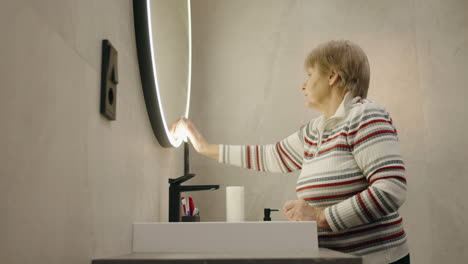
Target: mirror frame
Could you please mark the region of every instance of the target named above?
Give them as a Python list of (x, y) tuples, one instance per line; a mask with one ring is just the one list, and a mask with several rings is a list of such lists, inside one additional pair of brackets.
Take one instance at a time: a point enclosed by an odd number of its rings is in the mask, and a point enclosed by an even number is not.
[[(161, 98), (157, 78), (157, 72), (156, 68), (151, 23), (151, 11), (150, 0), (133, 0), (134, 21), (136, 42), (141, 82), (143, 90), (145, 102), (148, 114), (153, 131), (160, 145), (166, 148), (179, 147), (184, 139), (175, 140), (170, 134), (167, 121), (164, 115), (164, 110), (161, 103)], [(188, 17), (189, 63), (188, 68), (187, 99), (184, 117), (188, 118), (190, 102), (191, 84), (192, 43), (191, 22), (191, 11), (190, 0), (187, 0)]]

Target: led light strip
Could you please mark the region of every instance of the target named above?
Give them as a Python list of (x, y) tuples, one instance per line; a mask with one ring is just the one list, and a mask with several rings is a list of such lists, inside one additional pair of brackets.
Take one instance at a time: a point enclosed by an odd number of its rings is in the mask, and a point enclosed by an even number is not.
[[(151, 13), (150, 0), (147, 0), (147, 12), (149, 33), (151, 57), (153, 74), (155, 82), (156, 91), (157, 95), (158, 105), (162, 119), (165, 132), (172, 146), (177, 147), (181, 145), (182, 141), (187, 139), (181, 138), (175, 140), (170, 134), (165, 117), (164, 112), (161, 101), (158, 82), (156, 66), (155, 59), (155, 54), (153, 48), (153, 40), (151, 20)], [(192, 45), (191, 14), (191, 0), (187, 0), (188, 18), (189, 44), (189, 52), (188, 79), (187, 88), (188, 86), (186, 107), (184, 115), (185, 118), (188, 118), (189, 112), (190, 101), (191, 87), (191, 76), (192, 54)]]

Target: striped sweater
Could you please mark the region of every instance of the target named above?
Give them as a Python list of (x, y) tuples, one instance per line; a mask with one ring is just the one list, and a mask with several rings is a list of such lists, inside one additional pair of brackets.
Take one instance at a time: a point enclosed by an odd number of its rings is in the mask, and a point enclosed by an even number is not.
[(289, 172), (300, 170), (296, 189), (297, 197), (306, 201), (313, 207), (323, 209), (331, 229), (318, 229), (319, 237), (319, 246), (364, 257), (364, 263), (389, 263), (397, 260), (409, 253), (406, 236), (398, 209), (406, 199), (406, 187), (405, 166), (400, 154), (397, 131), (387, 111), (380, 105), (370, 100), (354, 97), (348, 92), (333, 116), (326, 121), (323, 115), (302, 126), (298, 131), (283, 140), (271, 145), (219, 145), (219, 162), (265, 172)]

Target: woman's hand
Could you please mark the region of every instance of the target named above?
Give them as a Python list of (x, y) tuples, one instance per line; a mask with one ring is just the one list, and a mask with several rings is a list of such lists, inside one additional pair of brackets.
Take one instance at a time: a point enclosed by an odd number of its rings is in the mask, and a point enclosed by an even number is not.
[(181, 133), (180, 129), (186, 129), (182, 127), (183, 125), (181, 122), (182, 117), (176, 120), (169, 125), (169, 131), (172, 137), (177, 141), (179, 136), (183, 136), (184, 133)]
[(288, 220), (293, 221), (316, 221), (318, 228), (330, 228), (324, 214), (324, 212), (322, 209), (318, 209), (311, 206), (304, 200), (300, 199), (296, 200), (291, 200), (286, 202), (283, 207), (282, 211), (284, 216), (288, 217)]
[(185, 136), (189, 138), (197, 152), (201, 152), (205, 149), (208, 144), (204, 138), (191, 121), (183, 117), (180, 117), (169, 125), (169, 131), (175, 140), (178, 140), (180, 136)]
[(218, 148), (219, 146), (215, 144), (209, 144), (195, 126), (191, 121), (183, 117), (179, 120), (185, 128), (187, 132), (188, 137), (197, 152), (208, 157), (218, 160), (218, 155), (219, 151)]
[(209, 144), (191, 121), (183, 117), (180, 120), (181, 124), (185, 127), (188, 136), (190, 140), (197, 152), (203, 154), (204, 152), (207, 148)]

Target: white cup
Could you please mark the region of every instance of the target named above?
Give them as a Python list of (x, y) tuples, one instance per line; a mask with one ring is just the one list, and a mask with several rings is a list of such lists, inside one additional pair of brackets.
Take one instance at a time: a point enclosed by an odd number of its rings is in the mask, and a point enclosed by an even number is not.
[(226, 186), (226, 222), (240, 222), (245, 221), (245, 215), (244, 210), (245, 206), (244, 201), (244, 186)]

